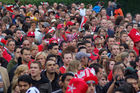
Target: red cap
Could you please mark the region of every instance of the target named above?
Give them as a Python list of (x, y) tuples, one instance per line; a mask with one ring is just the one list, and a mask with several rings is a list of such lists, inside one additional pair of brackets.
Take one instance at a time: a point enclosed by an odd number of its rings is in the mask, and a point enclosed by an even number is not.
[(84, 78), (85, 82), (89, 81), (93, 81), (96, 85), (98, 84), (98, 80), (96, 76), (92, 74), (89, 74), (91, 75)]
[(57, 27), (57, 29), (62, 29), (60, 28), (64, 27), (64, 24), (58, 24)]
[(74, 25), (74, 23), (70, 21), (69, 20), (66, 24), (66, 26), (70, 26)]
[(27, 35), (28, 37), (33, 36), (35, 36), (35, 33), (33, 32), (28, 32)]
[(86, 92), (88, 88), (88, 86), (84, 80), (80, 78), (75, 78), (71, 79), (66, 91), (66, 93), (86, 93)]
[(136, 29), (132, 29), (129, 33), (128, 35), (132, 40), (134, 43), (139, 42), (140, 40), (140, 34), (138, 30)]

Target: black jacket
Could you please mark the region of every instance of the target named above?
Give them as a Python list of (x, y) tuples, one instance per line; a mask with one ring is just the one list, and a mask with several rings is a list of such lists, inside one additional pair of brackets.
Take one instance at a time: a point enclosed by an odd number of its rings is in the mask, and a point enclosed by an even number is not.
[(39, 89), (40, 93), (51, 93), (52, 91), (51, 85), (50, 81), (43, 76), (41, 74), (41, 79), (37, 81), (32, 79), (32, 85)]
[[(52, 88), (52, 92), (60, 89), (60, 87), (58, 83), (59, 77), (57, 73), (55, 73), (55, 77), (53, 81), (51, 83)], [(41, 75), (42, 74), (47, 80), (49, 80), (47, 76), (46, 75), (46, 71), (42, 71)]]

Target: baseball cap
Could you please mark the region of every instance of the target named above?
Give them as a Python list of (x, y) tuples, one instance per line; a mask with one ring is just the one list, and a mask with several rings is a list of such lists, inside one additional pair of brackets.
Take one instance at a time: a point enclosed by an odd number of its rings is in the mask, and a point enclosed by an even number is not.
[(35, 36), (35, 33), (33, 32), (28, 32), (27, 35), (28, 37), (33, 36)]
[(75, 57), (78, 61), (79, 60), (84, 57), (90, 57), (92, 55), (82, 52), (78, 52)]

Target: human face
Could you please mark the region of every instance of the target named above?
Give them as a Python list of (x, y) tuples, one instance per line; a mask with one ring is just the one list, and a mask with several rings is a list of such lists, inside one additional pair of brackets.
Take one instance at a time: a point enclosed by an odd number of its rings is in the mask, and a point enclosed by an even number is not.
[(30, 18), (26, 18), (26, 22), (29, 23), (31, 22), (31, 19)]
[(46, 68), (47, 72), (50, 73), (51, 73), (51, 74), (56, 72), (56, 62), (51, 60), (52, 61), (47, 61)]
[(29, 50), (24, 50), (22, 56), (22, 60), (27, 63), (31, 60), (31, 54)]
[(38, 64), (36, 63), (31, 63), (30, 68), (30, 72), (32, 77), (35, 77), (40, 76), (41, 72), (41, 70)]
[(35, 57), (38, 52), (38, 47), (37, 47), (33, 49), (32, 48), (31, 53), (32, 57), (34, 57), (35, 59)]
[(68, 66), (69, 64), (72, 60), (72, 54), (70, 53), (66, 54), (64, 54), (64, 56), (63, 61), (65, 66)]
[(111, 45), (115, 44), (115, 39), (113, 38), (109, 38), (107, 43), (108, 45), (109, 46), (113, 46)]
[(129, 49), (133, 49), (134, 45), (134, 42), (132, 40), (129, 45)]
[(130, 61), (135, 61), (136, 57), (134, 54), (135, 53), (129, 53)]
[(102, 20), (101, 22), (101, 26), (106, 28), (107, 26), (107, 21), (106, 20)]
[(93, 51), (92, 50), (91, 43), (86, 43), (87, 52), (89, 53)]
[(121, 37), (121, 40), (124, 44), (127, 40), (128, 36), (127, 34), (123, 34)]
[(138, 81), (137, 80), (132, 78), (129, 78), (125, 81), (128, 83), (132, 84), (132, 85), (135, 89), (137, 92), (139, 90), (138, 83)]
[(19, 40), (21, 38), (22, 34), (22, 33), (19, 29), (18, 31), (16, 31), (15, 35)]
[(109, 69), (112, 70), (113, 70), (113, 69), (115, 62), (114, 61), (110, 61), (109, 65)]
[(64, 50), (67, 48), (68, 44), (67, 43), (63, 43), (62, 48)]
[(88, 89), (86, 93), (95, 93), (95, 83), (92, 83), (92, 80), (91, 83), (87, 83), (88, 85)]
[(18, 59), (21, 55), (21, 51), (20, 53), (21, 49), (22, 48), (17, 48), (15, 52), (15, 58)]
[(20, 93), (26, 93), (26, 91), (32, 86), (28, 83), (23, 81), (21, 81), (17, 84), (19, 85)]
[(105, 77), (101, 77), (101, 79), (99, 81), (99, 85), (104, 86), (106, 85), (107, 81)]
[(77, 43), (75, 38), (74, 41), (73, 39), (70, 43), (71, 46), (76, 46)]
[(101, 55), (102, 56), (106, 56), (107, 55), (107, 51), (103, 51)]
[(27, 38), (31, 44), (35, 41), (35, 36), (31, 36), (27, 37)]
[(45, 57), (43, 55), (39, 55), (36, 59), (37, 61), (41, 63), (42, 66), (45, 66), (45, 61), (46, 63)]
[(112, 48), (111, 53), (116, 56), (117, 55), (121, 52), (120, 51), (119, 45), (113, 45)]
[(100, 79), (102, 77), (103, 73), (103, 69), (101, 68), (99, 68), (99, 72), (97, 74), (97, 78)]
[(58, 46), (54, 46), (51, 51), (53, 51), (50, 53), (57, 55), (58, 55), (59, 49), (58, 51)]
[(23, 43), (23, 47), (30, 48), (30, 44), (29, 40), (25, 40)]
[(113, 78), (115, 79), (117, 75), (118, 76), (121, 78), (125, 77), (124, 76), (124, 75), (121, 69), (116, 69), (113, 74)]
[(18, 85), (17, 85), (14, 90), (14, 93), (20, 93), (20, 90)]
[(10, 44), (7, 45), (8, 50), (13, 53), (15, 48), (15, 43), (16, 42), (12, 41), (8, 43)]
[(67, 88), (70, 81), (73, 77), (74, 76), (66, 76), (65, 80), (64, 81), (64, 85), (63, 85), (65, 89)]

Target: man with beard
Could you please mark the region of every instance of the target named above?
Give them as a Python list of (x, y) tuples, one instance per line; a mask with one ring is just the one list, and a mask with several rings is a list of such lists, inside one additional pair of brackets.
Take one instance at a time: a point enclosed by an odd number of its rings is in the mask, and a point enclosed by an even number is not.
[(52, 88), (52, 92), (60, 89), (60, 87), (58, 83), (58, 78), (59, 80), (58, 74), (56, 72), (56, 62), (54, 60), (50, 59), (46, 61), (46, 71), (44, 71), (43, 70), (42, 75), (46, 77), (45, 78), (49, 80), (51, 83)]
[[(29, 75), (23, 75), (18, 78), (18, 85), (20, 90), (20, 93), (40, 93), (39, 90), (36, 88), (35, 87), (32, 87), (31, 77)], [(34, 89), (34, 92), (33, 92), (33, 89)], [(30, 89), (30, 90), (27, 90)], [(32, 90), (31, 89), (32, 88)], [(31, 92), (32, 91), (32, 92)]]

